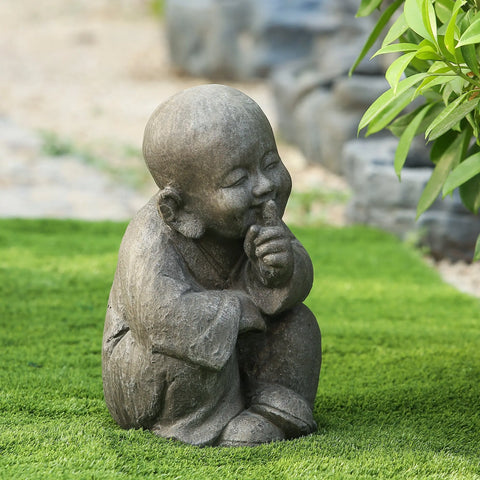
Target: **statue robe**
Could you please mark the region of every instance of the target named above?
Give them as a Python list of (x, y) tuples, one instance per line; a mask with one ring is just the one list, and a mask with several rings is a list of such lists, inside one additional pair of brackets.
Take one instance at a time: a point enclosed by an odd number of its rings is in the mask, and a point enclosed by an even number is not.
[(272, 319), (302, 301), (311, 289), (313, 273), (309, 256), (292, 234), (292, 244), (295, 261), (294, 273), (288, 284), (280, 288), (270, 289), (259, 282), (245, 254), (227, 278), (222, 277), (215, 265), (192, 239), (188, 239), (166, 226), (157, 210), (157, 196), (154, 196), (137, 214), (128, 227), (120, 247), (118, 264), (108, 303), (104, 333), (102, 358), (105, 401), (114, 419), (122, 428), (146, 428), (161, 436), (196, 445), (212, 445), (227, 423), (245, 408), (245, 396), (241, 389), (237, 345), (242, 309), (235, 291), (242, 290), (248, 294), (265, 318)]

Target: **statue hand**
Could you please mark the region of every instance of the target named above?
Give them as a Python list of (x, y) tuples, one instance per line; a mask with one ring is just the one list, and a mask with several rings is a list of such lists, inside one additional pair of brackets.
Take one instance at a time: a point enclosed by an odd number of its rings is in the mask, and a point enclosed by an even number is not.
[(247, 255), (252, 262), (263, 284), (270, 287), (279, 286), (289, 280), (293, 272), (293, 253), (290, 241), (290, 235), (279, 217), (274, 201), (270, 200), (263, 205), (261, 224), (252, 225), (246, 235), (244, 246)]

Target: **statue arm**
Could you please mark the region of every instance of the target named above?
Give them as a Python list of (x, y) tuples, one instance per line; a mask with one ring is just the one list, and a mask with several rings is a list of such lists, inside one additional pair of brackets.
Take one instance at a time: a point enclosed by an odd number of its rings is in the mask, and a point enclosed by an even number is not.
[[(150, 285), (144, 285), (131, 317), (136, 325), (132, 328), (134, 334), (154, 353), (161, 353), (193, 364), (197, 364), (213, 370), (221, 370), (235, 350), (238, 334), (250, 330), (261, 330), (265, 328), (263, 319), (259, 311), (244, 292), (228, 290), (197, 290), (183, 280), (161, 275)], [(135, 317), (134, 311), (139, 312)]]
[(178, 282), (166, 277), (162, 279), (152, 293), (154, 297), (146, 304), (142, 305), (142, 311), (140, 320), (141, 328), (153, 353), (159, 353), (171, 356), (190, 363), (201, 365), (210, 369), (219, 370), (225, 365), (235, 349), (241, 316), (241, 307), (240, 300), (229, 292), (215, 291), (194, 291)]

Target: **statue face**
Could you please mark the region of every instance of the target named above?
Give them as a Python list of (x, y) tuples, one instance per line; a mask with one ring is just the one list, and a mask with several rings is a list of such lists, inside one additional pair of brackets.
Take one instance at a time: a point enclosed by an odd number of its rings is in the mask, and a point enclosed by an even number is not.
[(279, 216), (283, 215), (291, 188), (290, 176), (279, 156), (270, 126), (266, 120), (261, 122), (251, 121), (247, 126), (234, 127), (235, 136), (214, 149), (211, 158), (205, 160), (203, 169), (198, 175), (197, 180), (187, 189), (186, 207), (203, 223), (206, 232), (221, 237), (232, 239), (244, 238), (249, 227), (254, 224), (261, 223), (262, 205), (269, 200), (275, 200)]

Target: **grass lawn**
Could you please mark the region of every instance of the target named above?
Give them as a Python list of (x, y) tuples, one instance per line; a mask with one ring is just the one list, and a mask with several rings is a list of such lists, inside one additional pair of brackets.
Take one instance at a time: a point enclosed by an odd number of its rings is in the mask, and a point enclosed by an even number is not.
[(441, 282), (436, 272), (424, 265), (417, 254), (386, 234), (363, 228), (296, 228), (296, 232), (309, 251), (316, 267), (316, 282), (307, 303), (316, 314), (323, 332), (324, 358), (315, 410), (319, 431), (310, 437), (253, 448), (196, 448), (161, 439), (146, 431), (122, 431), (112, 420), (103, 401), (100, 358), (104, 314), (125, 224), (66, 221), (39, 221), (0, 220), (0, 479), (9, 479), (301, 479), (480, 479), (480, 301), (462, 294)]

